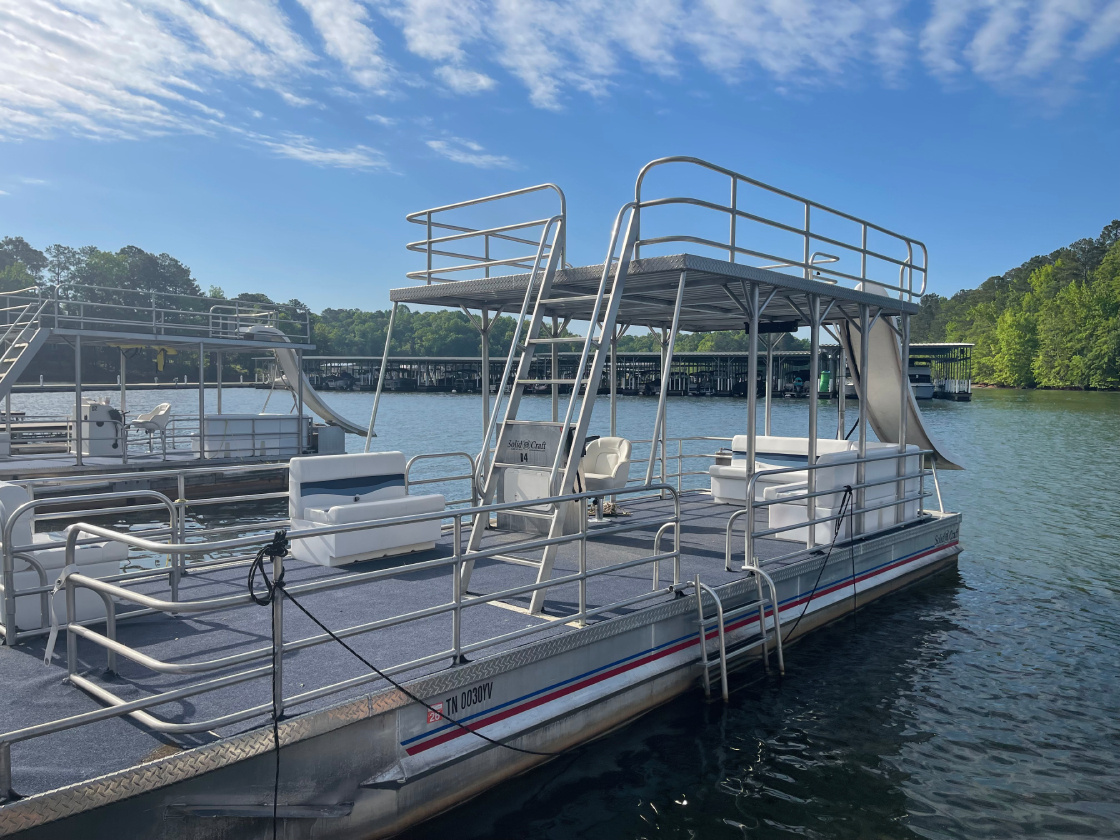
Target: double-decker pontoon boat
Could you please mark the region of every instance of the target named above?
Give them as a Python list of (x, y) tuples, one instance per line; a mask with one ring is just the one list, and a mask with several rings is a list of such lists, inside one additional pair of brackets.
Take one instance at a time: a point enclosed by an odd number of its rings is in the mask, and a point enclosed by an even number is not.
[[(128, 493), (88, 494), (47, 510), (26, 482), (0, 486), (6, 643), (0, 663), (8, 693), (0, 735), (0, 833), (30, 838), (278, 836), (361, 838), (390, 836), (697, 687), (728, 697), (728, 671), (752, 662), (779, 675), (791, 642), (865, 604), (956, 563), (960, 516), (942, 508), (936, 468), (956, 466), (924, 428), (907, 381), (909, 321), (925, 288), (926, 252), (919, 241), (699, 160), (673, 157), (648, 164), (616, 218), (601, 265), (567, 266), (564, 195), (551, 184), (410, 215), (424, 227), (422, 283), (391, 291), (395, 311), (403, 303), (463, 308), (477, 320), (488, 370), (489, 330), (499, 312), (517, 315), (502, 382), (483, 396), (485, 426), (477, 454), (371, 452), (382, 374), (363, 453), (290, 460), (287, 493), (234, 502), (147, 491), (131, 493), (130, 515), (150, 517), (144, 530), (104, 528), (96, 517), (123, 507)], [(665, 409), (675, 342), (679, 331), (744, 330), (765, 337), (765, 392), (749, 387), (742, 426), (671, 438)], [(772, 336), (806, 328), (811, 338), (809, 382), (818, 382), (822, 330), (838, 341), (861, 397), (851, 438), (839, 399), (834, 433), (809, 388), (804, 438), (772, 434)], [(601, 374), (627, 328), (657, 330), (663, 349), (658, 401), (649, 401), (648, 431), (619, 428), (612, 375), (609, 437), (588, 436)], [(547, 218), (478, 227), (452, 214), (554, 190), (559, 207)], [(669, 167), (725, 178), (731, 201), (650, 195), (650, 185)], [(696, 206), (725, 220), (726, 240), (673, 232), (674, 213)], [(575, 344), (582, 354), (572, 377), (530, 378), (533, 356)], [(520, 417), (523, 393), (543, 386), (554, 395), (550, 421)], [(250, 501), (263, 505), (252, 517), (217, 524), (203, 512)], [(458, 460), (457, 474), (416, 478), (414, 467)], [(55, 540), (35, 528), (61, 517), (79, 521)], [(425, 491), (451, 482), (468, 487), (459, 501)], [(561, 337), (569, 322), (588, 324), (585, 336)], [(751, 341), (751, 371), (760, 370), (759, 341)], [(793, 211), (782, 218), (762, 210), (777, 203)], [(284, 528), (291, 553), (269, 535)], [(524, 249), (498, 258), (498, 246)]]

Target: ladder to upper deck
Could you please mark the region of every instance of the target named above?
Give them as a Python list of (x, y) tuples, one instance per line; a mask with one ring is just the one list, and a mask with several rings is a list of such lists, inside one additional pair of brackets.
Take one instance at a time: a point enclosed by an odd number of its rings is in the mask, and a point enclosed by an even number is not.
[[(564, 294), (554, 287), (558, 250), (554, 241), (547, 264), (541, 272), (534, 268), (526, 290), (523, 311), (532, 303), (532, 313), (523, 343), (519, 343), (522, 320), (518, 326), (502, 383), (509, 381), (509, 368), (516, 351), (519, 357), (510, 392), (498, 430), (499, 449), (491, 452), (487, 444), (480, 456), (478, 473), (484, 476), (481, 495), (482, 505), (494, 502), (503, 467), (499, 462), (501, 444), (516, 429), (522, 398), (526, 390), (539, 385), (572, 387), (563, 419), (558, 422), (559, 441), (548, 469), (547, 496), (565, 495), (585, 489), (575, 485), (595, 400), (624, 291), (636, 233), (632, 225), (626, 230), (619, 259), (613, 260), (619, 237), (619, 226), (616, 222), (604, 267), (595, 294), (577, 295)], [(561, 378), (555, 370), (546, 378), (532, 378), (531, 369), (537, 347), (576, 343), (582, 347), (574, 378)], [(592, 317), (585, 337), (540, 336), (545, 318), (576, 302), (590, 305)], [(479, 550), (488, 523), (479, 518), (473, 523), (462, 580), (462, 590), (466, 592), (473, 566), (468, 555)], [(568, 504), (554, 504), (545, 516), (549, 520), (548, 540), (562, 536)], [(538, 566), (538, 584), (550, 579), (559, 547), (551, 544), (543, 550)], [(539, 614), (543, 609), (546, 590), (534, 591), (530, 606), (530, 614)], [(563, 236), (563, 221), (557, 225), (557, 239)], [(488, 444), (494, 432), (492, 427), (485, 438)], [(529, 509), (528, 516), (542, 515)]]
[[(503, 411), (495, 410), (489, 420), (475, 472), (481, 504), (493, 504), (505, 469), (514, 467), (546, 473), (544, 498), (575, 493), (583, 447), (624, 291), (637, 235), (636, 220), (632, 212), (624, 233), (619, 235), (629, 205), (620, 211), (612, 230), (608, 252), (594, 293), (566, 293), (555, 286), (557, 271), (562, 268), (566, 230), (562, 193), (552, 185), (543, 185), (412, 214), (407, 219), (426, 226), (429, 238), (409, 245), (410, 250), (427, 253), (427, 269), (408, 276), (446, 282), (440, 273), (484, 268), (488, 278), (491, 265), (515, 266), (528, 269), (529, 275), (496, 399), (496, 410), (501, 403), (506, 382), (511, 388)], [(571, 386), (564, 417), (550, 425), (553, 445), (550, 462), (526, 466), (502, 463), (502, 444), (526, 421), (518, 420), (524, 393), (539, 386)], [(432, 219), (438, 213), (549, 188), (561, 195), (561, 215), (532, 222), (477, 230)], [(562, 378), (555, 369), (545, 378), (532, 377), (533, 361), (538, 348), (578, 344), (581, 353), (573, 378)], [(546, 318), (560, 316), (574, 304), (589, 307), (589, 327), (585, 336), (541, 335)], [(519, 512), (529, 518), (544, 517), (548, 522), (548, 540), (562, 536), (569, 504), (551, 504), (546, 512), (529, 500)], [(466, 594), (474, 567), (470, 555), (479, 551), (489, 522), (479, 517), (473, 521), (461, 581), (461, 591)], [(498, 260), (491, 259), (491, 238), (537, 246), (535, 256)], [(558, 551), (557, 544), (544, 548), (539, 561), (520, 557), (498, 558), (537, 566), (539, 584), (549, 580)], [(485, 239), (485, 255), (481, 258), (465, 256), (463, 242), (473, 238)], [(433, 255), (473, 260), (466, 264), (434, 269)], [(545, 589), (533, 593), (529, 613), (538, 614), (544, 609)], [(543, 228), (537, 242), (513, 234), (536, 224)], [(446, 236), (432, 236), (434, 229), (455, 231)]]
[(16, 315), (0, 337), (0, 400), (10, 395), (12, 388), (38, 351), (46, 342), (50, 334), (50, 330), (42, 326), (41, 319), (42, 312), (49, 300), (41, 298), (37, 298), (27, 303), (11, 307), (8, 311), (15, 311)]

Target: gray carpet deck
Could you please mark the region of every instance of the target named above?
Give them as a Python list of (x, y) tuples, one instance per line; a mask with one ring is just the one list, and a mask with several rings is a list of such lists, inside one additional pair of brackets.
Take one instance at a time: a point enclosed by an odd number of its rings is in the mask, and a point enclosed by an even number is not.
[[(157, 735), (127, 718), (118, 718), (15, 744), (12, 750), (14, 787), (24, 796), (131, 766), (154, 756), (260, 726), (269, 719), (264, 715), (210, 732), (174, 737)], [(331, 569), (288, 560), (286, 578), (289, 585), (393, 566), (400, 574), (364, 585), (303, 596), (299, 600), (328, 627), (337, 630), (450, 602), (453, 596), (451, 567), (409, 572), (409, 563), (452, 555), (452, 538), (448, 533), (431, 552)], [(270, 646), (270, 609), (251, 605), (190, 616), (151, 615), (119, 621), (118, 640), (155, 658), (177, 662), (196, 662)], [(43, 665), (44, 639), (0, 649), (0, 665), (6, 695), (0, 707), (0, 733), (99, 708), (99, 703), (82, 691), (65, 683), (66, 639), (62, 633), (52, 665)], [(462, 612), (463, 645), (533, 626), (541, 631), (474, 654), (473, 660), (573, 629), (564, 619), (578, 612), (578, 585), (573, 583), (550, 588), (544, 616), (528, 616), (529, 595), (506, 599), (502, 604), (479, 604)], [(699, 572), (706, 583), (717, 586), (741, 576), (724, 570), (725, 522), (735, 507), (715, 504), (707, 494), (682, 495), (681, 580), (689, 581)], [(347, 642), (380, 668), (448, 651), (451, 646), (451, 614), (429, 617), (351, 638)], [(269, 663), (266, 659), (200, 676), (159, 675), (120, 656), (116, 675), (105, 675), (105, 651), (89, 641), (79, 641), (79, 670), (128, 701)], [(641, 524), (640, 530), (588, 540), (587, 567), (589, 571), (653, 553), (653, 535), (672, 513), (672, 501), (646, 499), (626, 502), (627, 515), (591, 527), (591, 532), (616, 523)], [(284, 656), (285, 697), (362, 675), (369, 670), (338, 645), (331, 642)], [(266, 677), (151, 710), (161, 718), (175, 722), (204, 720), (270, 702), (270, 680)], [(592, 609), (652, 591), (652, 566), (646, 565), (600, 575), (587, 582), (587, 606)], [(246, 592), (247, 565), (232, 568), (192, 571), (181, 584), (180, 599), (194, 600)], [(468, 589), (473, 594), (493, 593), (536, 581), (537, 569), (488, 558), (478, 563)], [(385, 687), (384, 681), (376, 680), (288, 710), (298, 715)], [(319, 635), (318, 629), (290, 603), (285, 608), (285, 641)], [(578, 570), (578, 548), (573, 542), (560, 548), (553, 578)], [(793, 549), (792, 543), (762, 540), (757, 550), (761, 558), (776, 557)], [(662, 595), (593, 618), (600, 622), (653, 605), (670, 596)], [(527, 535), (490, 531), (483, 548), (525, 540)], [(404, 680), (452, 666), (448, 658), (397, 676)], [(165, 582), (136, 583), (135, 590), (167, 598)], [(673, 581), (672, 561), (661, 562), (660, 587)], [(736, 528), (736, 561), (742, 563), (742, 531)], [(661, 551), (671, 551), (672, 533), (663, 539)]]

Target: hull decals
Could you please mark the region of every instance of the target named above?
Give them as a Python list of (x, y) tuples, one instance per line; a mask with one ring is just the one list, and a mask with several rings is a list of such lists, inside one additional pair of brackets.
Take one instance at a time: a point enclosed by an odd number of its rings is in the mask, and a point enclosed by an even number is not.
[[(489, 709), (459, 718), (464, 723), (476, 722), (471, 725), (471, 729), (482, 729), (586, 688), (699, 644), (696, 632), (683, 636), (545, 687)], [(468, 734), (467, 730), (448, 722), (437, 729), (417, 735), (401, 742), (407, 754), (413, 756)], [(879, 565), (855, 576), (856, 585), (922, 559), (937, 552), (958, 545), (960, 541), (954, 540)], [(854, 584), (850, 575), (812, 594), (813, 602)], [(809, 602), (809, 592), (804, 592), (781, 601), (779, 606), (782, 613)], [(758, 622), (759, 616), (755, 614), (725, 626), (725, 632), (730, 632)], [(713, 630), (706, 634), (707, 639), (716, 638), (717, 631)], [(765, 614), (772, 615), (772, 610), (768, 609)]]

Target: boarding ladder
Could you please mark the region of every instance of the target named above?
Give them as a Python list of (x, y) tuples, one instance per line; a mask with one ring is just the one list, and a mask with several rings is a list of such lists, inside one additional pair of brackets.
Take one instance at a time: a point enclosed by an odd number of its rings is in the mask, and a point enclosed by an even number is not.
[[(702, 682), (706, 697), (710, 699), (713, 679), (718, 673), (723, 701), (729, 700), (728, 677), (729, 666), (740, 660), (760, 653), (766, 669), (770, 670), (770, 645), (776, 650), (779, 672), (784, 675), (784, 659), (780, 618), (777, 607), (776, 588), (768, 575), (756, 567), (751, 567), (757, 586), (757, 597), (729, 610), (724, 607), (723, 599), (715, 589), (702, 582), (698, 573), (693, 581), (697, 595), (698, 627)], [(737, 629), (737, 625), (753, 626), (746, 635), (729, 646), (727, 642), (728, 627)], [(710, 660), (707, 648), (708, 640), (714, 635), (717, 640), (717, 657)], [(709, 616), (705, 615), (705, 597), (715, 604), (715, 612)]]
[[(559, 424), (560, 436), (548, 478), (549, 495), (567, 495), (576, 491), (575, 484), (586, 435), (623, 293), (637, 235), (637, 227), (632, 211), (622, 242), (621, 253), (615, 258), (621, 224), (631, 206), (627, 205), (617, 216), (596, 293), (592, 294), (566, 294), (554, 288), (555, 273), (563, 251), (563, 221), (557, 222), (557, 229), (544, 270), (539, 270), (540, 250), (532, 271), (499, 390), (499, 398), (509, 377), (514, 354), (520, 355), (498, 432), (498, 446), (516, 426), (518, 411), (525, 390), (536, 385), (571, 386), (571, 393), (563, 419)], [(555, 369), (547, 379), (533, 379), (530, 374), (536, 348), (556, 344), (582, 344), (582, 348), (574, 379), (559, 378)], [(545, 318), (565, 308), (590, 303), (591, 316), (587, 336), (540, 336)], [(477, 476), (486, 476), (479, 482), (482, 505), (493, 503), (500, 474), (497, 451), (490, 451), (497, 411), (484, 438), (485, 444), (478, 461)], [(465, 595), (474, 566), (468, 555), (479, 550), (488, 523), (484, 517), (474, 518), (460, 587)], [(528, 505), (523, 512), (530, 516), (546, 516), (550, 521), (547, 539), (562, 537), (566, 506), (557, 503), (549, 513), (532, 511)], [(547, 546), (539, 563), (525, 558), (501, 558), (538, 566), (538, 584), (549, 579), (559, 546)], [(545, 589), (534, 591), (529, 613), (540, 614), (545, 602)], [(530, 301), (534, 301), (525, 340), (519, 344), (524, 314)]]
[(50, 331), (41, 327), (41, 312), (48, 302), (47, 298), (32, 301), (19, 310), (18, 314), (0, 338), (0, 399), (6, 398), (11, 392), (13, 386), (49, 336)]

